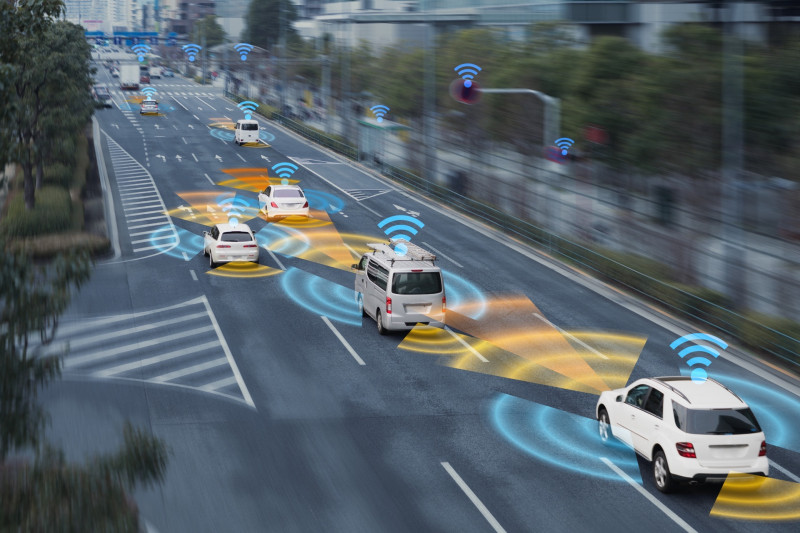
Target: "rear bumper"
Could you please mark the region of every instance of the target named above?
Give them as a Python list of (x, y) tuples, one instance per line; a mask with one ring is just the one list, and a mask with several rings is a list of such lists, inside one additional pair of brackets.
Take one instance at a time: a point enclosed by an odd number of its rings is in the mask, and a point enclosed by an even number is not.
[(279, 209), (278, 210), (270, 209), (267, 214), (271, 217), (303, 216), (308, 217), (309, 215), (309, 208), (291, 209)]
[(386, 329), (394, 331), (405, 331), (413, 329), (416, 325), (426, 325), (437, 328), (443, 328), (445, 325), (445, 318), (444, 314), (438, 314), (429, 316), (419, 315), (411, 315), (403, 316), (391, 315), (386, 325)]
[(672, 475), (679, 479), (690, 481), (723, 480), (731, 473), (739, 473), (768, 476), (769, 472), (769, 464), (766, 456), (758, 457), (759, 458), (746, 466), (734, 467), (704, 467), (698, 464), (696, 459), (686, 458), (680, 457), (676, 452), (675, 457), (668, 457), (670, 470)]
[(256, 252), (240, 253), (220, 254), (216, 255), (216, 253), (213, 258), (216, 263), (222, 263), (227, 262), (240, 261), (253, 262), (258, 261), (259, 255), (258, 251), (254, 251)]

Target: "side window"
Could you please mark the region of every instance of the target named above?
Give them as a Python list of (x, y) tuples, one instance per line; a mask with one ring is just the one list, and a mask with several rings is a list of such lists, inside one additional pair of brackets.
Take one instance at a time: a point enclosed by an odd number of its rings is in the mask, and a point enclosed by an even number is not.
[(654, 388), (653, 388), (650, 393), (646, 401), (644, 408), (647, 411), (653, 414), (659, 418), (663, 418), (663, 404), (664, 396), (662, 392)]
[(674, 419), (676, 427), (681, 430), (686, 431), (687, 412), (687, 408), (679, 404), (672, 400), (672, 406)]
[(365, 270), (368, 260), (367, 256), (362, 256), (362, 257), (357, 267), (358, 270), (361, 271)]
[(639, 407), (643, 407), (644, 400), (647, 394), (650, 389), (649, 385), (642, 384), (630, 390), (626, 396), (625, 403)]
[(268, 186), (265, 191), (265, 193), (266, 195), (271, 197), (272, 195), (272, 190), (271, 186)]
[(388, 271), (384, 268), (374, 263), (369, 263), (367, 269), (367, 273), (368, 279), (377, 285), (381, 290), (385, 291), (387, 286), (388, 276)]
[(212, 227), (211, 236), (214, 240), (217, 240), (219, 237), (219, 231), (217, 227), (215, 226), (213, 229)]

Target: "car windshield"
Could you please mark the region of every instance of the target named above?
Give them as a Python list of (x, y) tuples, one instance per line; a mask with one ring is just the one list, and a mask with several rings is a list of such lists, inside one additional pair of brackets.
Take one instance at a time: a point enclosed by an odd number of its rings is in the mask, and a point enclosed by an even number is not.
[(393, 278), (392, 287), (392, 292), (396, 294), (405, 294), (409, 295), (416, 294), (436, 294), (442, 292), (442, 287), (441, 276), (439, 272), (410, 272), (406, 273), (395, 273)]
[(241, 130), (253, 131), (258, 130), (258, 124), (249, 124), (245, 123), (246, 124), (242, 124)]
[(221, 241), (226, 242), (248, 242), (253, 240), (248, 232), (238, 231), (232, 231), (221, 234)]
[(717, 434), (722, 435), (755, 433), (762, 431), (752, 411), (748, 408), (741, 409), (713, 409), (709, 410), (693, 409), (687, 409), (686, 426), (686, 432), (692, 434)]
[(297, 189), (276, 189), (273, 196), (277, 198), (303, 198), (304, 196), (301, 190)]

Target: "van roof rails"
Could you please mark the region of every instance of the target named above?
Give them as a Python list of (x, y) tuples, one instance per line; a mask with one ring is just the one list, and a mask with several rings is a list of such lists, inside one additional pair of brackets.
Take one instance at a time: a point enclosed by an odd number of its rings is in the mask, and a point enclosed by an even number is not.
[[(377, 252), (387, 256), (393, 266), (395, 261), (428, 261), (434, 264), (436, 256), (420, 247), (403, 239), (398, 239), (387, 243), (370, 243), (366, 245)], [(401, 244), (406, 247), (406, 252), (402, 255), (395, 252), (395, 247)]]

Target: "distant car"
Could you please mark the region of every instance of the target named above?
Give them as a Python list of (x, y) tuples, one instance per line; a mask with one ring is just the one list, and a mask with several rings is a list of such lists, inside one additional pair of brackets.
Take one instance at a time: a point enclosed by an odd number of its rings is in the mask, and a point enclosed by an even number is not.
[(142, 101), (140, 109), (140, 114), (155, 114), (159, 113), (158, 102), (149, 98)]
[(259, 143), (259, 124), (256, 120), (246, 119), (241, 119), (236, 122), (234, 132), (234, 140), (237, 145), (240, 145), (250, 143)]
[(103, 85), (95, 85), (92, 90), (92, 94), (94, 99), (96, 103), (105, 107), (111, 108), (112, 106), (111, 96), (109, 91), (107, 87)]
[(723, 480), (732, 472), (767, 476), (769, 471), (765, 436), (753, 413), (746, 403), (728, 388), (715, 380), (695, 381), (690, 377), (677, 376), (639, 379), (627, 387), (601, 393), (596, 408), (600, 440), (606, 442), (613, 436), (625, 443), (646, 460), (652, 462), (654, 480), (658, 490), (665, 493), (673, 490), (679, 481), (702, 482), (708, 480)]
[(151, 83), (149, 74), (143, 74), (141, 75), (140, 76), (140, 83), (144, 84), (148, 84)]
[(119, 69), (115, 67), (116, 68), (113, 68), (111, 72), (111, 76), (114, 78), (118, 78), (120, 77), (120, 73)]
[(259, 253), (259, 248), (253, 233), (247, 224), (236, 223), (234, 224), (217, 224), (209, 231), (203, 232), (204, 240), (204, 255), (208, 256), (210, 268), (214, 268), (221, 263), (235, 261), (248, 261), (258, 263)]
[(259, 203), (261, 211), (266, 215), (268, 221), (282, 217), (296, 215), (309, 217), (309, 204), (301, 188), (296, 185), (270, 185), (263, 190), (258, 196)]
[(174, 77), (174, 72), (170, 69), (165, 68), (162, 73), (162, 76), (165, 77)]

